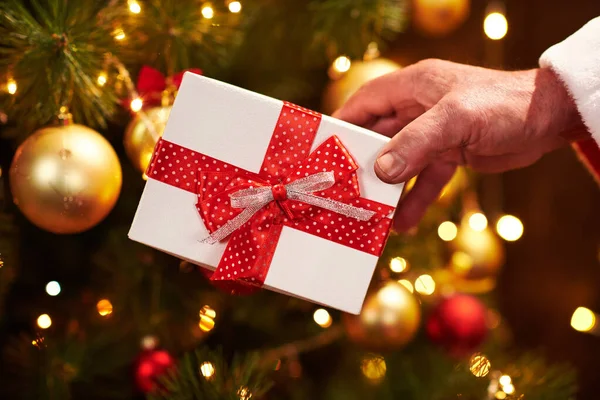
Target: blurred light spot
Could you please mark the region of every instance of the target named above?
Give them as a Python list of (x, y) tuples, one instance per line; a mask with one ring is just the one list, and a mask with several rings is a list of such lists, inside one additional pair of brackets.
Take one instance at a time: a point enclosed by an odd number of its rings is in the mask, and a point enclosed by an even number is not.
[(409, 280), (405, 279), (400, 279), (402, 280), (398, 280), (398, 283), (405, 287), (410, 293), (414, 293), (414, 289), (412, 284)]
[(208, 19), (212, 19), (214, 16), (214, 10), (210, 4), (209, 4), (202, 7), (201, 12), (204, 18)]
[(346, 56), (338, 56), (334, 61), (332, 65), (334, 70), (337, 72), (342, 73), (346, 72), (350, 69), (351, 65), (351, 60)]
[(116, 40), (120, 41), (124, 39), (125, 39), (126, 36), (123, 30), (124, 29), (118, 28), (113, 31), (113, 36)]
[(508, 23), (506, 17), (502, 14), (498, 12), (494, 12), (487, 15), (484, 21), (484, 32), (490, 39), (495, 40), (499, 40), (505, 37), (507, 33), (508, 29)]
[(138, 97), (131, 101), (130, 107), (133, 112), (138, 112), (142, 109), (143, 103), (142, 99)]
[(471, 256), (467, 253), (460, 251), (456, 251), (458, 252), (454, 252), (451, 258), (452, 267), (455, 272), (463, 274), (468, 272), (472, 269), (473, 265), (473, 260)]
[(511, 215), (505, 215), (498, 220), (497, 224), (496, 229), (498, 233), (504, 240), (509, 241), (516, 241), (522, 236), (524, 229), (522, 222), (516, 217)]
[(371, 380), (377, 381), (382, 379), (385, 376), (387, 367), (384, 358), (380, 356), (371, 356), (362, 360), (361, 365), (361, 370), (364, 376)]
[(425, 295), (430, 295), (434, 293), (435, 289), (435, 282), (430, 275), (425, 274), (418, 277), (415, 281), (415, 290), (419, 293)]
[(241, 2), (237, 1), (233, 1), (229, 3), (228, 7), (230, 12), (234, 13), (238, 13), (241, 11), (242, 7)]
[(216, 315), (216, 311), (209, 306), (205, 304), (202, 308), (199, 313), (200, 320), (199, 322), (199, 326), (202, 331), (207, 332), (211, 331), (214, 328)]
[(97, 304), (97, 309), (98, 313), (102, 316), (107, 316), (113, 313), (113, 306), (111, 302), (107, 299), (101, 299)]
[(483, 377), (487, 376), (491, 368), (491, 363), (487, 357), (481, 353), (477, 353), (471, 357), (470, 362), (470, 370), (473, 375), (477, 377)]
[(51, 296), (55, 296), (59, 294), (61, 292), (61, 288), (60, 284), (56, 281), (52, 281), (48, 282), (45, 289), (46, 289), (47, 294)]
[(141, 11), (141, 7), (139, 3), (137, 1), (133, 0), (129, 0), (128, 2), (129, 8), (130, 11), (135, 14), (139, 14)]
[(105, 73), (101, 73), (97, 78), (97, 82), (99, 86), (103, 86), (106, 84), (107, 80), (107, 76)]
[(313, 317), (315, 322), (320, 326), (324, 328), (330, 327), (332, 323), (332, 319), (328, 311), (324, 309), (320, 308), (315, 311)]
[(487, 219), (484, 214), (480, 213), (474, 213), (469, 217), (468, 222), (469, 226), (474, 230), (480, 232), (486, 229), (488, 223)]
[(212, 378), (215, 372), (215, 368), (214, 365), (210, 362), (206, 361), (208, 362), (203, 362), (200, 367), (200, 371), (203, 377), (207, 379)]
[(37, 323), (38, 327), (42, 329), (46, 329), (50, 327), (52, 323), (52, 321), (49, 315), (47, 314), (41, 314), (37, 319)]
[(407, 268), (407, 262), (404, 258), (400, 257), (395, 257), (390, 260), (389, 267), (393, 272), (399, 273), (405, 271)]
[(584, 307), (578, 307), (574, 312), (571, 319), (571, 325), (575, 330), (583, 332), (587, 332), (591, 330), (595, 327), (596, 321), (596, 317), (594, 313), (590, 310)]
[(451, 241), (456, 238), (458, 230), (456, 226), (453, 222), (448, 221), (444, 221), (438, 228), (438, 235), (442, 240), (447, 241)]
[(6, 86), (9, 94), (13, 95), (16, 93), (17, 89), (17, 84), (15, 80), (11, 78), (9, 78)]

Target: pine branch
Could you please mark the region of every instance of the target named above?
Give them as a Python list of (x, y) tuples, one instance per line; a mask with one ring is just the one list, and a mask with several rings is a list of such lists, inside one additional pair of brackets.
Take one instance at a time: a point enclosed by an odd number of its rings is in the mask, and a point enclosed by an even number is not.
[(105, 1), (90, 2), (85, 0), (32, 0), (30, 7), (18, 0), (9, 0), (0, 4), (0, 76), (3, 82), (11, 76), (18, 84), (16, 95), (5, 98), (9, 118), (18, 120), (22, 124), (33, 121), (36, 126), (45, 125), (58, 115), (61, 106), (68, 106), (76, 121), (94, 126), (103, 126), (107, 118), (114, 112), (117, 98), (110, 86), (100, 88), (95, 79), (103, 71), (105, 54), (119, 50), (111, 33), (121, 15), (120, 11), (126, 12), (126, 5), (120, 2), (118, 7), (107, 8)]

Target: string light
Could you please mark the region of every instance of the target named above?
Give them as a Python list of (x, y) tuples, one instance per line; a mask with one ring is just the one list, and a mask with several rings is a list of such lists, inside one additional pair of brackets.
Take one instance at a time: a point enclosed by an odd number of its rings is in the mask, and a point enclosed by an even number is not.
[(42, 329), (46, 329), (50, 327), (52, 323), (52, 321), (49, 315), (47, 314), (41, 314), (37, 319), (37, 323), (38, 327)]
[(408, 265), (406, 260), (404, 258), (400, 257), (395, 257), (390, 260), (389, 267), (391, 271), (398, 273), (400, 273), (406, 270)]
[(332, 319), (328, 311), (324, 309), (320, 308), (321, 309), (318, 309), (314, 312), (313, 317), (314, 321), (320, 326), (324, 328), (328, 328), (332, 323)]
[(141, 11), (141, 7), (139, 3), (135, 0), (128, 0), (129, 11), (135, 14), (139, 14)]
[(104, 73), (102, 73), (98, 75), (97, 79), (97, 83), (99, 86), (103, 86), (106, 84), (107, 80), (107, 75)]
[(470, 362), (470, 370), (473, 375), (477, 377), (484, 377), (488, 375), (490, 371), (491, 367), (491, 363), (488, 358), (484, 355), (480, 353), (476, 353), (471, 357)]
[(468, 223), (471, 228), (472, 229), (478, 232), (480, 232), (486, 229), (488, 223), (487, 219), (484, 214), (480, 213), (472, 213), (468, 219)]
[(585, 332), (589, 332), (595, 327), (596, 323), (596, 316), (590, 309), (583, 307), (578, 307), (574, 312), (571, 319), (571, 324), (572, 328), (578, 331)]
[(17, 85), (16, 81), (12, 78), (9, 78), (6, 85), (8, 93), (12, 95), (13, 95), (16, 93), (17, 89)]
[(485, 17), (484, 24), (484, 32), (490, 39), (495, 40), (499, 40), (505, 37), (507, 33), (508, 29), (508, 23), (506, 17), (502, 13), (498, 12), (492, 12)]
[(202, 363), (200, 367), (200, 371), (203, 377), (207, 379), (207, 380), (213, 377), (215, 373), (215, 369), (214, 365), (210, 362), (207, 361)]
[(103, 317), (112, 314), (113, 310), (113, 306), (111, 302), (107, 299), (101, 299), (96, 305), (98, 313)]
[(142, 109), (143, 103), (142, 99), (138, 97), (137, 97), (133, 99), (130, 104), (130, 107), (133, 112), (138, 112)]
[(241, 11), (242, 7), (241, 2), (239, 1), (231, 1), (228, 6), (230, 12), (234, 13), (238, 13)]
[(336, 58), (333, 63), (332, 66), (335, 71), (341, 73), (347, 72), (350, 69), (351, 65), (351, 61), (347, 56), (343, 55)]
[(245, 386), (242, 386), (238, 389), (237, 394), (238, 395), (240, 400), (249, 400), (252, 398), (252, 394), (249, 389)]
[(497, 221), (496, 229), (498, 233), (504, 240), (509, 241), (515, 241), (519, 239), (523, 234), (524, 229), (521, 221), (517, 217), (510, 215), (504, 215)]
[(113, 36), (116, 40), (120, 41), (124, 40), (126, 36), (123, 30), (124, 29), (118, 28), (113, 31)]
[(45, 288), (47, 294), (51, 296), (55, 296), (59, 294), (61, 292), (61, 288), (60, 284), (56, 281), (51, 281), (49, 282), (48, 282)]
[(214, 328), (216, 315), (216, 311), (209, 306), (205, 304), (201, 309), (199, 313), (200, 320), (199, 322), (199, 326), (202, 331), (207, 332), (211, 331)]
[(402, 280), (398, 280), (398, 283), (405, 287), (410, 293), (414, 293), (414, 289), (412, 284), (409, 280), (405, 279), (400, 279)]
[(375, 381), (379, 381), (385, 376), (387, 368), (384, 358), (380, 356), (372, 356), (366, 358), (362, 360), (361, 365), (361, 370), (364, 376), (371, 380)]
[(425, 295), (430, 295), (434, 293), (435, 289), (435, 282), (430, 275), (425, 274), (418, 277), (415, 281), (415, 290), (419, 293)]
[(202, 16), (207, 19), (212, 19), (214, 16), (214, 10), (210, 4), (206, 4), (208, 5), (204, 5), (201, 10)]
[(442, 240), (447, 241), (451, 241), (455, 239), (457, 235), (458, 231), (457, 227), (456, 226), (453, 222), (449, 221), (444, 221), (438, 228), (438, 235)]

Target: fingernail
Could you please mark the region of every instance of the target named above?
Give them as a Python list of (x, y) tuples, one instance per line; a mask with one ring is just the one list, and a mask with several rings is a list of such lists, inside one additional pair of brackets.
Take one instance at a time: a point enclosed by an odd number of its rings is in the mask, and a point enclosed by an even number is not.
[(397, 178), (406, 168), (406, 164), (402, 157), (397, 153), (393, 151), (390, 151), (378, 157), (377, 164), (379, 168), (389, 179), (393, 180)]

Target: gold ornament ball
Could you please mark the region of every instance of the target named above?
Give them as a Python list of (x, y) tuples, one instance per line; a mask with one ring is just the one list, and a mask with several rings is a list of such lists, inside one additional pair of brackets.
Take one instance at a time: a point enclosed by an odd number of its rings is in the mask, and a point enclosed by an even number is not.
[(452, 243), (455, 252), (452, 256), (451, 262), (453, 271), (464, 278), (473, 279), (482, 279), (496, 276), (504, 261), (504, 248), (501, 241), (488, 226), (481, 231), (477, 231), (471, 228), (465, 220), (459, 228), (457, 236)]
[(389, 281), (367, 295), (361, 314), (357, 316), (344, 313), (343, 321), (346, 332), (352, 341), (372, 351), (383, 351), (401, 348), (412, 340), (418, 330), (421, 318), (421, 310), (416, 298), (403, 286), (395, 281)]
[(152, 156), (156, 144), (158, 140), (163, 134), (172, 106), (167, 106), (163, 107), (156, 107), (137, 114), (127, 127), (124, 136), (124, 146), (129, 159), (140, 172), (145, 172)]
[(38, 227), (57, 234), (68, 234), (77, 233), (90, 229), (104, 219), (114, 206), (119, 196), (122, 180), (121, 167), (117, 155), (107, 140), (93, 129), (77, 124), (70, 124), (62, 126), (47, 127), (33, 133), (17, 150), (10, 169), (10, 183), (12, 195), (15, 203), (27, 218)]
[(448, 34), (456, 29), (468, 18), (470, 10), (470, 0), (413, 0), (413, 22), (418, 31), (428, 36), (439, 37)]
[(402, 67), (390, 60), (383, 58), (377, 58), (369, 61), (352, 61), (350, 68), (341, 78), (330, 82), (324, 91), (322, 108), (324, 113), (331, 114), (343, 105), (362, 85), (371, 80), (381, 76), (396, 71)]

